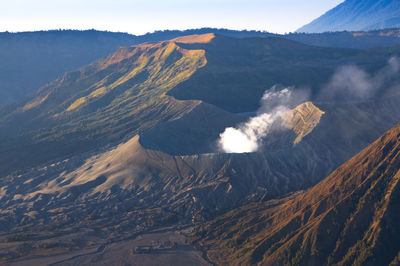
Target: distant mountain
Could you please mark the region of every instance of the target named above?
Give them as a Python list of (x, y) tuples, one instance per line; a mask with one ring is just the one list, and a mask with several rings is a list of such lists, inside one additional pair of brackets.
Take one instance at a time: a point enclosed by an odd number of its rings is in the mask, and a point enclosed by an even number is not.
[(314, 33), (340, 31), (362, 31), (371, 30), (400, 27), (400, 2), (397, 0), (347, 0), (315, 20), (297, 30), (297, 32)]
[(398, 212), (400, 205), (400, 124), (389, 131), (357, 155), (342, 165), (324, 180), (309, 190), (296, 193), (286, 198), (248, 205), (228, 213), (202, 227), (195, 233), (194, 240), (199, 241), (202, 247), (207, 250), (207, 256), (220, 265), (342, 265), (398, 265), (400, 261), (400, 248), (397, 244), (400, 239), (400, 216)]

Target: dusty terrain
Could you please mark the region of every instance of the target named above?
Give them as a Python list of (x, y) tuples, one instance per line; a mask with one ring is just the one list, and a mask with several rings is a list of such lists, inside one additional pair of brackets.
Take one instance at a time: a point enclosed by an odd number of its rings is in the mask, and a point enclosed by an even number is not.
[[(202, 252), (198, 250), (193, 246), (187, 243), (186, 239), (186, 235), (191, 232), (191, 228), (181, 230), (177, 230), (173, 228), (162, 228), (151, 232), (129, 236), (123, 240), (109, 241), (105, 242), (95, 234), (82, 236), (79, 232), (74, 234), (57, 237), (43, 241), (33, 239), (41, 237), (36, 236), (29, 240), (15, 242), (15, 245), (24, 246), (26, 250), (31, 250), (22, 258), (16, 258), (7, 262), (7, 265), (86, 265), (94, 264), (99, 265), (208, 265), (212, 265), (202, 257)], [(66, 246), (67, 239), (75, 239), (75, 245)], [(6, 252), (7, 248), (3, 243), (0, 247), (0, 253)], [(149, 247), (153, 247), (151, 251), (137, 251), (141, 247), (145, 248)], [(158, 246), (165, 243), (171, 244), (165, 247)]]

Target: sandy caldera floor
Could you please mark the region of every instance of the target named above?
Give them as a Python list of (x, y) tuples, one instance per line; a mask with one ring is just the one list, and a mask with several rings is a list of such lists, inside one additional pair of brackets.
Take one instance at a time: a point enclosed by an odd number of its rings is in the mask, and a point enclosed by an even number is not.
[[(202, 252), (198, 250), (194, 247), (186, 243), (184, 232), (177, 230), (171, 230), (167, 229), (158, 230), (138, 235), (134, 238), (126, 240), (85, 247), (79, 250), (63, 250), (56, 247), (43, 249), (43, 251), (36, 251), (30, 254), (4, 263), (7, 265), (164, 265), (180, 265), (184, 266), (189, 265), (212, 265), (202, 257)], [(150, 246), (157, 246), (157, 243), (173, 243), (173, 246), (162, 247), (160, 248), (156, 247), (150, 251), (143, 251)]]

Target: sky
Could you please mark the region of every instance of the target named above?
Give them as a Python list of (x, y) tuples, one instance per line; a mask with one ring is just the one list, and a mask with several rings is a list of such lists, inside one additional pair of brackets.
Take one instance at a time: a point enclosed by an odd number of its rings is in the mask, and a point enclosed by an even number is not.
[(326, 12), (344, 0), (196, 0), (65, 0), (0, 0), (0, 32), (7, 31), (13, 32), (58, 29), (91, 29), (104, 30), (142, 34), (156, 30), (175, 29), (186, 29), (206, 27), (237, 29), (259, 30), (277, 33), (283, 33), (292, 32)]

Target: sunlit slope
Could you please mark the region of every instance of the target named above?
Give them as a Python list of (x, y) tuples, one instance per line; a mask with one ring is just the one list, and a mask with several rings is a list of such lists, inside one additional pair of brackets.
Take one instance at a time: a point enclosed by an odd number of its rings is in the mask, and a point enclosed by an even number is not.
[(35, 92), (38, 88), (55, 79), (67, 71), (71, 71), (107, 56), (121, 46), (133, 45), (137, 43), (136, 36), (123, 33), (104, 32), (92, 30), (83, 31), (65, 30), (56, 30), (52, 31), (22, 32), (15, 33), (7, 32), (0, 32), (0, 106), (21, 100)]
[(235, 38), (239, 38), (263, 36), (273, 36), (296, 40), (310, 45), (339, 47), (362, 48), (367, 47), (390, 46), (399, 44), (400, 40), (397, 36), (387, 31), (367, 33), (369, 35), (361, 36), (346, 32), (321, 34), (296, 34), (280, 35), (254, 31), (236, 31), (223, 29), (203, 28), (194, 30), (178, 31), (159, 31), (140, 36), (136, 36), (123, 33), (103, 32), (92, 30), (84, 31), (70, 30), (11, 33), (7, 32), (0, 33), (0, 67), (1, 71), (0, 80), (0, 106), (20, 100), (35, 92), (40, 87), (60, 76), (66, 71), (70, 71), (111, 54), (117, 47), (138, 44), (146, 42), (157, 42), (182, 36), (195, 34), (214, 33)]
[(122, 137), (150, 128), (159, 122), (178, 118), (198, 105), (200, 101), (178, 101), (171, 97), (165, 95), (169, 90), (190, 77), (198, 69), (205, 66), (207, 62), (204, 50), (182, 48), (172, 41), (153, 44), (147, 44), (121, 48), (112, 55), (77, 71), (66, 74), (61, 78), (42, 88), (36, 96), (11, 112), (3, 116), (1, 120), (2, 134), (8, 141), (3, 141), (3, 145), (7, 146), (15, 139), (12, 150), (18, 157), (24, 146), (43, 158), (48, 150), (50, 154), (49, 159), (58, 155), (67, 154), (72, 151), (78, 152), (97, 145), (103, 145), (113, 141), (120, 141)]
[[(42, 89), (40, 95), (23, 107), (24, 112), (37, 107), (41, 113), (52, 114), (53, 116), (72, 115), (77, 111), (86, 112), (93, 111), (92, 105), (102, 100), (102, 108), (109, 106), (113, 110), (117, 109), (122, 104), (128, 102), (135, 104), (136, 110), (139, 105), (148, 105), (149, 97), (156, 101), (163, 97), (165, 92), (191, 76), (197, 69), (202, 67), (206, 64), (205, 51), (199, 50), (190, 50), (182, 49), (173, 42), (165, 42), (154, 44), (145, 44), (137, 46), (120, 48), (117, 52), (107, 58), (77, 72), (68, 73), (60, 80), (55, 81), (56, 87), (51, 85)], [(103, 98), (111, 98), (106, 106)]]
[(297, 193), (288, 198), (245, 206), (229, 213), (204, 226), (194, 235), (209, 250), (208, 256), (221, 265), (253, 264), (268, 265), (337, 265), (379, 265), (398, 264), (399, 246), (395, 244), (400, 240), (399, 226), (400, 218), (398, 214), (399, 203), (400, 153), (400, 126), (396, 126), (354, 157), (341, 166), (329, 176), (314, 187), (304, 192)]
[(311, 102), (307, 102), (301, 105), (300, 105), (286, 113), (283, 117), (285, 123), (288, 129), (290, 129), (294, 132), (296, 136), (294, 142), (292, 143), (297, 144), (315, 128), (319, 123), (321, 118), (325, 113), (317, 107)]
[(182, 31), (174, 30), (158, 31), (138, 36), (125, 33), (120, 33), (92, 30), (58, 30), (10, 33), (12, 32), (0, 32), (0, 106), (17, 102), (27, 97), (36, 92), (36, 90), (60, 76), (67, 71), (72, 71), (83, 66), (112, 54), (118, 47), (134, 45), (149, 42), (158, 42), (175, 38), (181, 36), (214, 32), (220, 34), (239, 38), (261, 36), (269, 33), (256, 31), (236, 31), (223, 29), (203, 28)]

